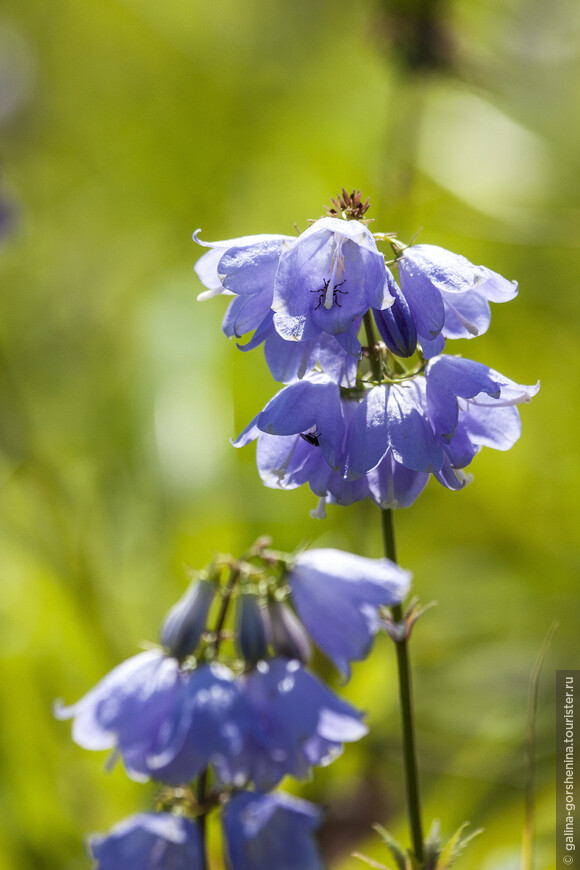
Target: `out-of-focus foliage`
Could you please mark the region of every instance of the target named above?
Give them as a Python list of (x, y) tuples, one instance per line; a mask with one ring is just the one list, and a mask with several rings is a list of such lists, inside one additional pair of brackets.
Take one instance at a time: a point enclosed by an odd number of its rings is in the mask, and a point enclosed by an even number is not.
[[(426, 822), (438, 816), (448, 836), (466, 819), (487, 830), (471, 846), (463, 865), (492, 870), (516, 867), (523, 816), (527, 682), (538, 650), (553, 618), (561, 622), (545, 664), (537, 718), (537, 868), (552, 866), (554, 670), (578, 667), (578, 547), (580, 464), (577, 397), (580, 254), (580, 8), (575, 0), (414, 0), (295, 0), (291, 3), (178, 0), (5, 0), (0, 18), (0, 274), (0, 566), (0, 870), (75, 870), (89, 865), (82, 852), (81, 831), (101, 830), (147, 803), (152, 790), (128, 782), (119, 768), (103, 776), (103, 758), (73, 746), (67, 726), (52, 720), (51, 704), (58, 695), (73, 702), (112, 666), (155, 635), (162, 615), (186, 586), (184, 565), (201, 566), (216, 550), (238, 552), (264, 532), (286, 550), (305, 540), (380, 555), (378, 511), (370, 505), (331, 509), (325, 523), (308, 518), (315, 499), (307, 492), (279, 493), (260, 486), (251, 448), (235, 452), (228, 443), (275, 390), (259, 352), (243, 356), (219, 334), (223, 299), (198, 305), (191, 231), (201, 226), (205, 240), (306, 227), (343, 184), (371, 196), (376, 228), (442, 245), (521, 282), (518, 300), (494, 309), (490, 334), (456, 348), (524, 384), (542, 380), (542, 392), (522, 413), (524, 438), (510, 454), (484, 453), (474, 461), (475, 483), (464, 492), (451, 494), (432, 482), (415, 507), (396, 516), (401, 563), (415, 572), (415, 593), (439, 603), (414, 630), (413, 655)], [(348, 855), (355, 848), (385, 860), (370, 825), (378, 821), (405, 839), (398, 716), (391, 647), (382, 637), (369, 662), (357, 666), (345, 695), (368, 710), (372, 734), (302, 790), (309, 797), (331, 804), (322, 839), (331, 866), (344, 870), (362, 866)]]

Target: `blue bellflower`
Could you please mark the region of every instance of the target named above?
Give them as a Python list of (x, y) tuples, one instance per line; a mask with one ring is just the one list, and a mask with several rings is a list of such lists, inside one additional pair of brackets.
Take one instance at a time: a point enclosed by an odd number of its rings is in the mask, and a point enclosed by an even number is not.
[(246, 760), (250, 773), (249, 778), (254, 781), (258, 789), (269, 790), (287, 775), (304, 779), (309, 773), (310, 767), (328, 765), (342, 750), (342, 743), (358, 740), (367, 733), (361, 714), (348, 704), (337, 697), (315, 677), (306, 671), (298, 661), (278, 658), (262, 662), (242, 680), (242, 692), (253, 714), (254, 726), (247, 731)]
[(58, 719), (74, 718), (72, 737), (78, 745), (91, 750), (115, 749), (120, 753), (129, 777), (143, 782), (150, 776), (149, 755), (154, 749), (160, 733), (182, 693), (186, 681), (175, 658), (166, 656), (159, 650), (150, 650), (134, 656), (115, 668), (77, 703), (69, 707), (57, 707), (54, 712)]
[(373, 316), (379, 332), (387, 347), (397, 356), (404, 358), (410, 357), (415, 353), (417, 345), (417, 326), (409, 304), (402, 290), (397, 286), (392, 290), (395, 301), (391, 307), (383, 310), (373, 309)]
[(308, 635), (304, 627), (285, 602), (275, 600), (268, 603), (268, 631), (270, 643), (276, 656), (297, 660), (306, 665), (313, 655)]
[(314, 222), (281, 257), (275, 279), (273, 300), (274, 324), (277, 331), (284, 339), (298, 341), (314, 338), (323, 332), (335, 335), (346, 350), (356, 355), (360, 354), (360, 344), (356, 336), (362, 315), (372, 308), (381, 309), (389, 307), (395, 301), (390, 289), (396, 285), (393, 277), (386, 267), (384, 257), (378, 249), (373, 236), (363, 223), (328, 217)]
[[(237, 345), (243, 350), (251, 350), (263, 343), (267, 363), (274, 378), (284, 383), (289, 382), (320, 366), (339, 382), (347, 385), (354, 382), (356, 375), (357, 356), (344, 349), (334, 336), (320, 331), (311, 339), (299, 342), (287, 341), (276, 332), (272, 310), (275, 278), (281, 255), (298, 241), (295, 237), (276, 235), (261, 235), (211, 243), (201, 241), (197, 232), (193, 234), (196, 243), (213, 249), (201, 257), (195, 267), (196, 274), (207, 290), (198, 295), (198, 299), (202, 301), (220, 294), (235, 296), (224, 316), (222, 328), (226, 336), (239, 338), (254, 330), (253, 338), (245, 345)], [(361, 351), (356, 339), (357, 324), (349, 334), (357, 354)]]
[(201, 579), (192, 582), (180, 600), (173, 606), (164, 619), (160, 634), (160, 642), (176, 659), (182, 659), (196, 650), (206, 626), (209, 612), (216, 590), (215, 585), (205, 580)]
[(319, 648), (330, 658), (346, 677), (350, 677), (350, 662), (363, 660), (368, 655), (373, 638), (380, 626), (379, 606), (399, 604), (409, 589), (411, 575), (387, 559), (370, 559), (334, 549), (315, 549), (300, 553), (289, 566), (287, 578), (293, 603), (302, 622)]
[(90, 838), (90, 846), (93, 857), (98, 863), (98, 870), (162, 870), (200, 870), (204, 866), (202, 841), (199, 828), (197, 824), (185, 818), (167, 813), (142, 813), (129, 817), (118, 824), (106, 835), (95, 835)]
[(264, 794), (242, 791), (233, 795), (224, 810), (223, 823), (227, 846), (226, 861), (228, 870), (323, 870), (323, 865), (316, 846), (314, 833), (320, 823), (321, 812), (315, 805), (290, 795), (282, 793)]
[(450, 489), (461, 489), (465, 482), (461, 469), (466, 468), (483, 445), (504, 451), (512, 448), (521, 435), (521, 421), (516, 405), (530, 402), (539, 390), (539, 383), (528, 386), (520, 385), (482, 364), (457, 357), (442, 356), (431, 360), (426, 370), (426, 391), (428, 411), (437, 440), (443, 446), (445, 460), (437, 479)]
[(198, 776), (211, 763), (222, 782), (228, 784), (247, 781), (248, 769), (244, 754), (247, 733), (254, 728), (252, 714), (240, 690), (240, 684), (230, 669), (222, 663), (203, 664), (192, 672), (153, 748), (147, 758), (148, 767), (155, 778), (172, 785), (183, 785)]
[(243, 658), (247, 662), (254, 664), (258, 661), (267, 657), (268, 640), (267, 633), (267, 616), (264, 605), (260, 601), (257, 595), (249, 593), (242, 593), (237, 602), (236, 615), (236, 645)]
[(405, 248), (402, 256), (397, 262), (402, 293), (415, 322), (416, 331), (424, 356), (429, 358), (442, 352), (446, 339), (471, 338), (482, 334), (488, 329), (491, 317), (488, 302), (504, 302), (513, 299), (517, 293), (517, 284), (482, 266), (475, 266), (464, 257), (433, 245), (425, 244)]
[(401, 382), (379, 384), (363, 391), (344, 392), (325, 375), (314, 375), (284, 387), (265, 407), (233, 443), (237, 447), (258, 439), (257, 461), (262, 480), (270, 487), (293, 488), (307, 482), (315, 493), (327, 501), (348, 504), (369, 496), (382, 507), (408, 506), (421, 492), (430, 474), (449, 489), (462, 488), (467, 479), (462, 472), (483, 445), (505, 450), (513, 446), (520, 434), (519, 415), (515, 405), (530, 401), (540, 387), (519, 385), (481, 364), (459, 358), (442, 356), (431, 360), (425, 371)]

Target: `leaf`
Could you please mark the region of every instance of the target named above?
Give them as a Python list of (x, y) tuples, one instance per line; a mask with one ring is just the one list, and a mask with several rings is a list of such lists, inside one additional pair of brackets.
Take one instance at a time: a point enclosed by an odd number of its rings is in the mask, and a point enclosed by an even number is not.
[(408, 856), (403, 848), (385, 828), (378, 824), (373, 826), (373, 828), (380, 836), (389, 849), (396, 863), (398, 870), (409, 870)]
[(434, 819), (429, 832), (424, 844), (425, 853), (424, 866), (425, 870), (434, 870), (438, 867), (438, 862), (441, 850), (441, 840), (440, 823), (438, 819)]
[(448, 870), (459, 856), (471, 840), (481, 833), (483, 829), (477, 829), (466, 836), (462, 836), (463, 832), (470, 823), (465, 821), (450, 839), (442, 850), (434, 870)]
[(363, 854), (358, 852), (352, 853), (352, 857), (357, 858), (376, 870), (390, 870), (386, 866), (374, 860)]

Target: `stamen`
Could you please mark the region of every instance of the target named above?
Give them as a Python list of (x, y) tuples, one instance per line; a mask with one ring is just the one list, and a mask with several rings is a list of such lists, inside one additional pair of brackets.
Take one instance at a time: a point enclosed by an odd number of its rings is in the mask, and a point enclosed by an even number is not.
[(344, 260), (344, 256), (342, 252), (342, 238), (339, 234), (334, 234), (334, 239), (335, 247), (332, 255), (331, 264), (331, 276), (325, 294), (324, 307), (328, 310), (332, 307), (334, 300), (334, 290), (337, 284), (341, 283), (343, 278), (345, 267)]

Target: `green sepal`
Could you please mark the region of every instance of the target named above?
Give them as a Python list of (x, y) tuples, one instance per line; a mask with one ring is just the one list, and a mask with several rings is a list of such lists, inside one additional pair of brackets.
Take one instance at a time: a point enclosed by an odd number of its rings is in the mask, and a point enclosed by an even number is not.
[(441, 849), (440, 842), (439, 823), (436, 819), (432, 826), (426, 845), (426, 857), (425, 870), (449, 870), (471, 840), (481, 833), (483, 829), (477, 829), (464, 835), (464, 831), (470, 823), (465, 821)]
[(379, 835), (391, 853), (396, 863), (397, 870), (421, 870), (420, 866), (417, 861), (413, 853), (404, 849), (401, 845), (383, 826), (377, 824), (372, 827)]

